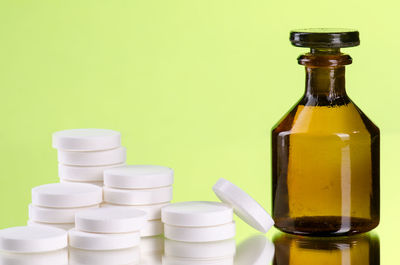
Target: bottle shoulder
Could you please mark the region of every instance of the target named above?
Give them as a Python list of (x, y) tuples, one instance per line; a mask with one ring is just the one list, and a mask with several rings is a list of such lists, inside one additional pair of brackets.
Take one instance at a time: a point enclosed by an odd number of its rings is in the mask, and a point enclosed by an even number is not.
[(378, 126), (360, 109), (355, 103), (353, 103), (361, 118), (364, 124), (369, 132), (372, 136), (379, 136), (380, 134), (380, 130)]
[(275, 135), (302, 134), (323, 135), (340, 135), (345, 137), (363, 135), (375, 136), (379, 134), (379, 128), (352, 102), (346, 104), (331, 106), (303, 105), (301, 100), (273, 127), (272, 134)]
[(279, 120), (272, 128), (272, 133), (277, 133), (291, 130), (292, 126), (293, 126), (293, 122), (295, 115), (296, 115), (299, 104), (299, 102), (298, 102), (293, 106), (292, 106), (290, 110), (283, 115)]

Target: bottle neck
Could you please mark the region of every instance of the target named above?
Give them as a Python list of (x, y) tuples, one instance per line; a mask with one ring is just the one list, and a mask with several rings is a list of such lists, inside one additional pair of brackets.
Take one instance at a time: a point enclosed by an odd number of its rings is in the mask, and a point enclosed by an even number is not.
[(347, 96), (345, 89), (345, 67), (331, 68), (322, 67), (324, 68), (318, 68), (306, 67), (306, 95), (314, 97), (321, 97), (325, 98), (330, 101), (333, 101), (339, 97)]
[(345, 86), (345, 65), (352, 63), (350, 57), (337, 51), (324, 51), (318, 50), (298, 57), (299, 63), (305, 66), (306, 74), (306, 89), (302, 104), (306, 105), (323, 106), (328, 106), (343, 105), (349, 103), (350, 101), (346, 93)]

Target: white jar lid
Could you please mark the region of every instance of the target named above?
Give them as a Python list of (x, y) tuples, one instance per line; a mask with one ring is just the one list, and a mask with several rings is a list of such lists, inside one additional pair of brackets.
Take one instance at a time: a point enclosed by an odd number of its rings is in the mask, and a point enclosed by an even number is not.
[(38, 222), (49, 223), (75, 223), (75, 214), (80, 211), (99, 207), (98, 205), (76, 208), (52, 208), (36, 206), (31, 204), (29, 206), (29, 218), (34, 221)]
[(38, 206), (60, 208), (66, 208), (83, 207), (98, 204), (102, 202), (102, 188), (94, 185), (83, 183), (53, 183), (36, 187), (32, 189), (32, 204)]
[(27, 223), (28, 226), (44, 226), (56, 228), (61, 229), (67, 231), (75, 227), (75, 224), (73, 223), (49, 223), (37, 222), (32, 220), (28, 220)]
[(90, 182), (99, 181), (103, 182), (103, 176), (104, 170), (109, 169), (115, 167), (123, 166), (125, 164), (119, 164), (107, 166), (72, 166), (66, 165), (59, 163), (58, 166), (58, 174), (60, 179), (70, 181)]
[(92, 209), (78, 212), (75, 216), (75, 226), (78, 230), (87, 232), (98, 233), (127, 233), (131, 232), (140, 231), (147, 223), (147, 217), (145, 212), (140, 210), (132, 209), (125, 209), (118, 207), (112, 208), (104, 208)]
[(166, 206), (170, 204), (168, 203), (155, 204), (145, 205), (122, 205), (106, 203), (104, 203), (100, 206), (103, 208), (111, 208), (118, 207), (128, 209), (135, 209), (140, 210), (146, 212), (146, 217), (147, 215), (148, 220), (157, 220), (161, 219), (161, 209)]
[(213, 189), (218, 198), (225, 203), (232, 206), (235, 212), (240, 218), (253, 227), (261, 232), (266, 233), (274, 224), (274, 222), (270, 215), (268, 214), (262, 206), (249, 195), (241, 189), (232, 183), (222, 178), (217, 181), (218, 182), (214, 185)]
[(0, 252), (0, 264), (5, 265), (44, 265), (48, 264), (55, 265), (68, 265), (68, 248), (62, 248), (64, 249), (53, 251), (48, 252), (30, 253), (22, 253)]
[(80, 264), (106, 265), (139, 264), (140, 260), (140, 252), (138, 247), (134, 247), (132, 248), (121, 249), (115, 250), (106, 250), (102, 251), (86, 250), (74, 248), (69, 248), (69, 264), (77, 264), (82, 265)]
[(207, 259), (203, 260), (199, 259), (198, 260), (194, 259), (180, 258), (177, 257), (165, 256), (166, 255), (162, 256), (162, 265), (234, 265), (234, 258), (232, 257), (228, 257), (220, 259)]
[(169, 205), (162, 208), (162, 219), (163, 223), (175, 226), (194, 227), (203, 227), (220, 225), (225, 224), (232, 222), (233, 218), (233, 212), (232, 208), (228, 205), (219, 202), (197, 201), (191, 201), (189, 202), (184, 202), (174, 203)]
[(161, 220), (149, 220), (141, 230), (140, 233), (141, 237), (150, 237), (159, 235), (163, 234), (164, 228), (164, 226)]
[(129, 165), (105, 170), (104, 175), (104, 182), (106, 186), (115, 188), (134, 189), (140, 189), (155, 188), (167, 186), (171, 186), (173, 183), (173, 170), (167, 167), (154, 165)]
[(173, 190), (172, 186), (158, 188), (152, 189), (132, 190), (128, 189), (118, 189), (112, 188), (105, 186), (104, 189), (104, 201), (108, 203), (118, 204), (123, 205), (144, 205), (164, 203), (171, 201), (173, 194)]
[(227, 257), (234, 257), (236, 250), (236, 243), (234, 239), (230, 239), (221, 241), (209, 242), (200, 243), (184, 242), (165, 239), (165, 255), (170, 256), (186, 258), (195, 259), (217, 259)]
[(58, 150), (58, 162), (66, 165), (83, 166), (104, 166), (125, 163), (126, 159), (126, 147), (118, 147), (114, 149), (105, 150), (101, 151), (87, 151), (83, 152), (77, 151), (70, 151)]
[(94, 151), (111, 149), (121, 146), (121, 136), (119, 132), (111, 130), (105, 129), (72, 129), (70, 130), (59, 131), (52, 134), (52, 139), (53, 143), (52, 144), (54, 148), (63, 150), (78, 151)]
[(80, 231), (76, 229), (73, 229), (68, 232), (69, 236), (69, 245), (75, 248), (87, 250), (109, 250), (122, 249), (134, 247), (138, 246), (140, 242), (140, 236), (139, 232), (110, 234), (91, 233)]
[(230, 239), (235, 237), (235, 222), (230, 223), (216, 226), (200, 227), (187, 227), (175, 226), (164, 224), (164, 234), (166, 238), (173, 240), (187, 242), (209, 242), (225, 240)]
[(41, 252), (46, 252), (58, 250), (65, 248), (68, 244), (67, 237), (67, 231), (55, 228), (42, 226), (21, 226), (19, 227), (13, 227), (0, 230), (0, 250), (10, 252), (30, 253)]
[(273, 243), (268, 240), (265, 236), (257, 235), (259, 236), (253, 236), (249, 238), (242, 243), (238, 246), (236, 255), (235, 260), (235, 265), (261, 265), (270, 264), (273, 260), (275, 249)]

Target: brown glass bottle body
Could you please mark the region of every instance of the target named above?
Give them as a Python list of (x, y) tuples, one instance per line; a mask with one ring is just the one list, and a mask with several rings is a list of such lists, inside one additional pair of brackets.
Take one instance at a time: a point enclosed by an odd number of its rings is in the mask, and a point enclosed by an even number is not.
[(295, 234), (319, 236), (346, 235), (370, 231), (379, 224), (380, 198), (379, 169), (380, 135), (379, 130), (357, 106), (347, 96), (345, 88), (345, 65), (351, 63), (351, 58), (335, 50), (321, 51), (315, 50), (299, 57), (299, 63), (306, 66), (306, 92), (302, 98), (281, 120), (272, 130), (272, 208), (276, 227), (282, 231)]

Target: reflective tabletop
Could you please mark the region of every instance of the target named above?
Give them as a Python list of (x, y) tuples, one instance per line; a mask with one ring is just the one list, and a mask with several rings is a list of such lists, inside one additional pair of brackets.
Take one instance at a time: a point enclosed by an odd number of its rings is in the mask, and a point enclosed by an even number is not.
[(143, 238), (139, 247), (106, 251), (91, 251), (73, 248), (38, 254), (24, 254), (0, 253), (0, 264), (19, 265), (46, 264), (84, 264), (103, 265), (144, 264), (154, 265), (158, 264), (169, 265), (193, 264), (206, 265), (251, 265), (266, 264), (293, 265), (297, 264), (372, 265), (380, 264), (380, 243), (378, 235), (374, 233), (361, 234), (349, 237), (319, 238), (295, 236), (274, 231), (271, 239), (261, 234), (250, 236), (239, 242), (234, 239), (215, 242), (197, 243), (180, 242), (167, 239), (160, 236)]

